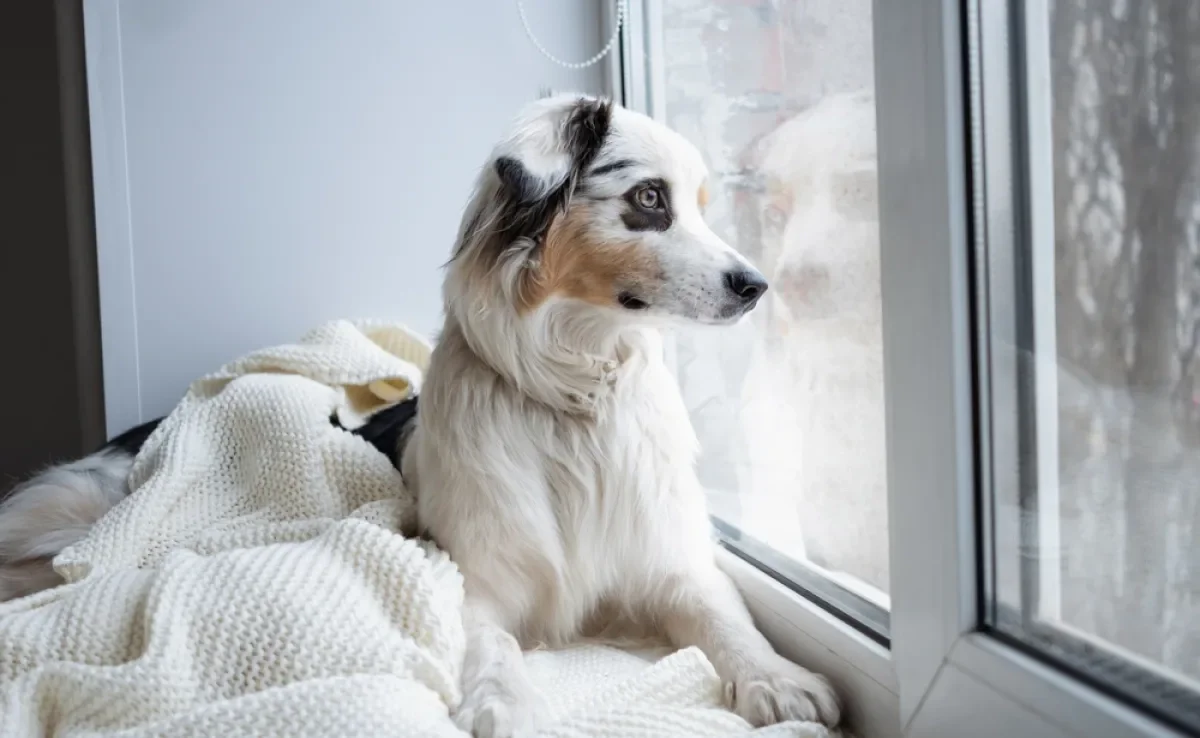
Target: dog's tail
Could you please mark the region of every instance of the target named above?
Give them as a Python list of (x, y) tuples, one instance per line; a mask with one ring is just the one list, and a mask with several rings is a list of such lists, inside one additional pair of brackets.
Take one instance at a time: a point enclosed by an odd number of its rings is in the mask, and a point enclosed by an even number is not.
[(61, 584), (63, 580), (52, 570), (51, 561), (62, 550), (84, 538), (95, 523), (128, 494), (128, 474), (134, 458), (150, 434), (159, 423), (159, 419), (133, 429), (114, 439), (97, 452), (78, 460), (49, 467), (16, 487), (0, 505), (0, 602), (29, 594)]

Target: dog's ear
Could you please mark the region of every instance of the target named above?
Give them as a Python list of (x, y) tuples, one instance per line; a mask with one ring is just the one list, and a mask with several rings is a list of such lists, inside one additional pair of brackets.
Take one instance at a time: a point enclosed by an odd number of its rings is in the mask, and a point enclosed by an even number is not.
[(564, 132), (565, 147), (573, 162), (573, 173), (577, 176), (581, 176), (598, 156), (608, 136), (612, 118), (612, 104), (609, 100), (581, 98), (575, 105), (568, 116)]
[(535, 248), (556, 216), (565, 211), (582, 177), (603, 147), (611, 125), (612, 107), (610, 101), (580, 97), (555, 116), (532, 121), (516, 138), (511, 152), (496, 157), (493, 166), (500, 183), (500, 195), (503, 200), (497, 230), (504, 234), (508, 246), (522, 238)]
[(532, 202), (542, 197), (543, 183), (526, 169), (518, 159), (510, 156), (500, 156), (495, 161), (493, 165), (501, 184), (501, 190), (507, 199), (516, 202)]

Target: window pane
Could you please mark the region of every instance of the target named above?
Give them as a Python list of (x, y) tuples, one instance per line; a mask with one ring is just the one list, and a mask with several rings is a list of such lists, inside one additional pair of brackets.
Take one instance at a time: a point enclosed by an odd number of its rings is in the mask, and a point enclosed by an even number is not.
[[(991, 624), (1186, 725), (1200, 726), (1200, 356), (1200, 180), (1200, 4), (1186, 0), (1056, 0), (1048, 16), (1044, 4), (1028, 4), (1045, 33), (1040, 40), (1050, 86), (1043, 128), (1037, 124), (1038, 100), (1028, 102), (1032, 150), (1045, 143), (1051, 161), (1030, 161), (1031, 179), (1047, 178), (1053, 224), (1018, 241), (1014, 293), (990, 296), (993, 318), (1003, 323), (1004, 303), (1013, 298), (1016, 358), (992, 339), (995, 599)], [(1009, 423), (1000, 402), (1009, 378), (1014, 383), (1019, 417)], [(1025, 64), (1037, 76), (1038, 50), (1030, 46)]]
[(876, 617), (887, 608), (888, 546), (873, 72), (870, 0), (782, 3), (769, 0), (664, 0), (661, 45), (650, 45), (651, 65), (659, 65), (665, 90), (658, 91), (669, 124), (701, 148), (711, 168), (709, 220), (715, 229), (762, 270), (772, 286), (750, 319), (733, 329), (687, 331), (678, 336), (672, 357), (703, 448), (699, 471), (720, 531), (745, 552), (793, 580), (803, 580), (856, 608), (860, 596), (875, 604)]

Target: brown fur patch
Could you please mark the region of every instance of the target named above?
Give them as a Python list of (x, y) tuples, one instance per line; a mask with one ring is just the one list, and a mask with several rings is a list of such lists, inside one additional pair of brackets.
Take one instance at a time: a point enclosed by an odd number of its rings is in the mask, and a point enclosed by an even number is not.
[(697, 194), (697, 200), (699, 208), (703, 211), (706, 207), (709, 201), (709, 192), (707, 184), (701, 184)]
[(566, 214), (557, 218), (548, 230), (540, 251), (538, 265), (526, 273), (518, 294), (518, 311), (529, 312), (554, 295), (560, 295), (603, 306), (615, 306), (620, 291), (630, 286), (652, 284), (660, 279), (657, 261), (638, 242), (601, 242), (591, 234), (589, 224), (591, 213), (586, 205), (577, 203), (572, 205)]

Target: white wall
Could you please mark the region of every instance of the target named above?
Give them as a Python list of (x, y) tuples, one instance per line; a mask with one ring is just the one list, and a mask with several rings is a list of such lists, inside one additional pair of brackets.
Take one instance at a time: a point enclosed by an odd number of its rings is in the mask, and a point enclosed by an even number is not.
[[(512, 0), (85, 0), (108, 427), (110, 434), (169, 411), (193, 378), (254, 347), (294, 339), (309, 327), (332, 317), (389, 317), (431, 334), (440, 324), (440, 277), (473, 176), (510, 116), (544, 87), (601, 92), (604, 64), (578, 73), (552, 66), (526, 41)], [(568, 59), (586, 59), (602, 44), (601, 0), (526, 0), (529, 18), (545, 45)]]

